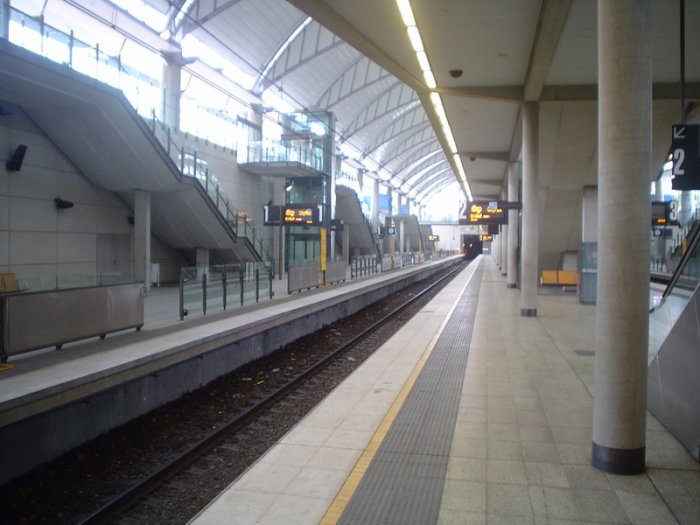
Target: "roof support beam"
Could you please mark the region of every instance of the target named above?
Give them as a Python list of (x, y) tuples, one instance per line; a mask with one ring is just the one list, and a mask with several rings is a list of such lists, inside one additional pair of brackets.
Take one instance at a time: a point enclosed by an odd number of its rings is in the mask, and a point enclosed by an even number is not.
[(471, 161), (479, 159), (482, 160), (489, 160), (507, 162), (510, 157), (510, 152), (505, 151), (501, 152), (497, 152), (475, 151), (471, 152), (459, 151), (459, 155), (463, 157), (467, 158)]
[(416, 91), (422, 91), (426, 89), (423, 83), (348, 22), (326, 3), (314, 0), (287, 0), (293, 5), (311, 17), (347, 43), (398, 78)]
[(533, 46), (531, 53), (529, 66), (524, 87), (524, 101), (534, 101), (538, 100), (551, 66), (552, 61), (570, 10), (573, 0), (544, 0), (542, 4)]

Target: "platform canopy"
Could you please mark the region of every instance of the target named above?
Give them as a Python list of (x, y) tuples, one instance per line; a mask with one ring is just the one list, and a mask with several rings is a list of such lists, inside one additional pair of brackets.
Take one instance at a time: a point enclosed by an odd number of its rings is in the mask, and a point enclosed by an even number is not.
[[(502, 195), (508, 162), (520, 159), (522, 101), (540, 101), (541, 183), (569, 208), (575, 198), (565, 193), (596, 182), (597, 2), (590, 0), (279, 0), (28, 0), (12, 5), (33, 15), (61, 14), (66, 25), (91, 19), (100, 32), (114, 32), (120, 41), (137, 42), (165, 53), (182, 50), (185, 56), (184, 70), (223, 86), (235, 79), (237, 100), (266, 109), (270, 100), (285, 99), (290, 110), (331, 111), (337, 117), (338, 153), (374, 174), (416, 203), (442, 190), (461, 192), (469, 199), (495, 199)], [(679, 1), (652, 0), (653, 73), (655, 105), (654, 165), (661, 166), (668, 149), (670, 124), (679, 119)], [(688, 100), (697, 99), (700, 76), (700, 32), (686, 32), (686, 76)], [(191, 49), (209, 49), (225, 59), (225, 66), (214, 67), (200, 54), (187, 56)], [(700, 20), (700, 4), (686, 1), (686, 25), (694, 28)]]

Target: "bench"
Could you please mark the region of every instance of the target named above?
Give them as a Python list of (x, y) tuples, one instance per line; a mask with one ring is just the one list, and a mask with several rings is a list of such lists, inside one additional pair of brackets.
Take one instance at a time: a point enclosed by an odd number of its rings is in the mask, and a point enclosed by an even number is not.
[(7, 292), (7, 293), (20, 291), (18, 283), (15, 274), (11, 272), (0, 273), (0, 292)]
[(579, 282), (579, 275), (577, 271), (561, 270), (543, 270), (541, 275), (540, 282), (541, 286), (577, 286)]

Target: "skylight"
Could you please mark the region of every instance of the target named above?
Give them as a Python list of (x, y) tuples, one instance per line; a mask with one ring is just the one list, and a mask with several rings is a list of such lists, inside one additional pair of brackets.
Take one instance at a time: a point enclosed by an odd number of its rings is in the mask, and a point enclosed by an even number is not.
[(109, 0), (115, 5), (126, 11), (139, 20), (143, 22), (152, 29), (159, 33), (166, 29), (168, 18), (167, 14), (159, 11), (148, 5), (141, 0)]

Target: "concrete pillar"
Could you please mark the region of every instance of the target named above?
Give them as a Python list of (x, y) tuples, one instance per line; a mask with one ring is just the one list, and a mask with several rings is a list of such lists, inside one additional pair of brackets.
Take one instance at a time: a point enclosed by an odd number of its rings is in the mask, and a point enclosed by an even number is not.
[(151, 250), (151, 204), (150, 193), (145, 191), (137, 190), (134, 195), (134, 275), (135, 281), (143, 281), (146, 287), (149, 288), (151, 284), (150, 279)]
[(0, 0), (0, 38), (7, 40), (9, 40), (9, 32), (10, 10), (10, 0)]
[(183, 58), (180, 52), (164, 52), (165, 63), (163, 69), (162, 81), (163, 85), (163, 94), (162, 113), (161, 118), (164, 123), (174, 129), (179, 129), (180, 119), (181, 78), (182, 62)]
[(209, 249), (205, 248), (201, 248), (197, 247), (196, 250), (196, 263), (197, 277), (200, 278), (204, 275), (208, 273), (209, 265)]
[(491, 246), (490, 247), (491, 255), (494, 260), (500, 271), (501, 266), (501, 262), (498, 243), (499, 241), (499, 235), (492, 235), (492, 241), (490, 241)]
[(522, 106), (523, 138), (523, 177), (522, 238), (521, 305), (521, 316), (537, 316), (538, 270), (539, 230), (538, 145), (538, 133), (539, 105), (534, 102), (525, 102)]
[[(507, 277), (506, 282), (507, 288), (516, 288), (517, 284), (517, 268), (518, 264), (517, 255), (517, 248), (519, 225), (519, 211), (514, 209), (508, 209), (508, 216), (507, 249)], [(508, 202), (517, 202), (519, 197), (518, 194), (518, 162), (510, 162), (508, 166)]]
[(350, 259), (351, 255), (350, 250), (350, 236), (349, 225), (345, 224), (343, 225), (342, 240), (342, 250), (343, 248), (344, 259), (347, 264), (350, 264)]
[(399, 253), (406, 253), (406, 238), (405, 225), (405, 221), (402, 217), (399, 222), (399, 250), (398, 248)]
[(603, 471), (620, 474), (643, 473), (645, 466), (646, 396), (649, 316), (650, 253), (649, 230), (651, 215), (649, 200), (649, 181), (651, 177), (652, 76), (651, 59), (651, 0), (598, 0), (598, 203), (598, 291), (596, 313), (595, 378), (592, 448), (592, 465)]
[[(665, 253), (666, 239), (664, 235), (665, 231), (665, 228), (662, 228), (662, 236), (653, 238), (653, 245), (655, 246), (652, 252), (655, 256), (661, 260), (665, 259)], [(663, 185), (662, 183), (663, 175), (657, 178), (654, 184), (654, 188), (655, 194), (654, 200), (659, 202), (663, 201)]]
[(692, 209), (692, 194), (690, 190), (681, 192), (680, 212), (680, 217), (679, 217), (681, 226), (683, 229), (690, 228), (692, 221), (693, 210)]
[[(499, 267), (501, 270), (501, 276), (507, 276), (507, 250), (506, 243), (508, 224), (504, 224), (499, 226), (499, 234), (496, 239), (498, 244), (499, 260)], [(502, 201), (507, 201), (507, 190), (503, 188), (498, 198)]]
[(598, 242), (598, 190), (597, 186), (586, 186), (583, 188), (582, 209), (582, 243), (594, 242)]
[(372, 224), (376, 227), (380, 225), (379, 220), (379, 188), (380, 184), (379, 179), (374, 179), (373, 186), (372, 203), (371, 218)]
[[(276, 264), (275, 271), (279, 280), (283, 279), (285, 272), (285, 256), (286, 252), (285, 243), (284, 226), (273, 227), (273, 254)], [(273, 184), (273, 203), (284, 206), (286, 204), (285, 177), (275, 177)]]

